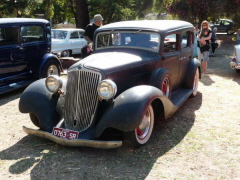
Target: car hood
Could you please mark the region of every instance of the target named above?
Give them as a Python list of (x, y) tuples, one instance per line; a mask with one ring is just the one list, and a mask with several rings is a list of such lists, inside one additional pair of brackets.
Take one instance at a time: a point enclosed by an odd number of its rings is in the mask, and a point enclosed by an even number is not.
[(155, 62), (159, 59), (159, 55), (155, 52), (146, 51), (142, 50), (137, 50), (139, 51), (123, 52), (116, 52), (118, 51), (112, 52), (106, 52), (96, 53), (89, 56), (84, 59), (73, 65), (70, 69), (79, 66), (85, 67), (85, 68), (98, 70), (104, 73), (104, 72), (108, 72), (108, 73), (125, 69), (132, 68), (137, 66), (141, 66), (149, 64)]

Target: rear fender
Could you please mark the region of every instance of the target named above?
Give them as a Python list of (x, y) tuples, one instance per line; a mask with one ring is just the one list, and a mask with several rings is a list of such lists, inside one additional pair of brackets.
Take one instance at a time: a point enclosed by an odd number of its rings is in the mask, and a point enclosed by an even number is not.
[[(99, 137), (106, 128), (111, 127), (123, 131), (131, 131), (137, 128), (140, 124), (144, 115), (144, 113), (149, 105), (156, 99), (160, 99), (163, 105), (164, 111), (164, 117), (168, 117), (176, 111), (177, 107), (173, 105), (171, 101), (164, 95), (163, 95), (162, 91), (157, 88), (152, 86), (143, 85), (141, 86), (137, 86), (129, 89), (125, 91), (116, 98), (113, 102), (111, 106), (104, 115), (97, 126), (93, 138)], [(159, 107), (160, 108), (163, 106)]]
[(198, 67), (199, 71), (199, 77), (201, 80), (201, 64), (199, 60), (195, 58), (194, 57), (189, 65), (188, 70), (189, 71), (187, 71), (183, 85), (185, 88), (189, 88), (192, 89), (195, 77), (195, 74)]

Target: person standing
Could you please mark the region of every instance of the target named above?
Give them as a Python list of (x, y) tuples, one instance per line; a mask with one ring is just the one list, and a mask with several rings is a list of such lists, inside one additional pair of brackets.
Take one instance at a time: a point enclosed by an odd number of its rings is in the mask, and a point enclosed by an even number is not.
[(216, 44), (216, 40), (218, 39), (216, 34), (217, 30), (217, 27), (214, 27), (212, 32), (211, 45), (211, 55), (210, 56), (214, 57), (215, 55), (214, 56), (215, 50), (217, 48)]
[[(202, 63), (203, 73), (207, 74), (209, 72), (206, 72), (207, 68), (207, 64), (209, 60), (209, 46), (212, 35), (212, 33), (209, 22), (205, 20), (201, 23), (201, 26), (200, 33), (199, 33), (197, 38), (198, 40), (198, 57), (201, 62), (202, 60)], [(202, 51), (200, 51), (200, 44), (206, 45), (204, 49), (202, 47)], [(207, 35), (205, 35), (203, 34), (203, 30), (205, 33), (207, 29)]]
[(102, 24), (103, 20), (104, 20), (100, 14), (96, 14), (94, 17), (94, 23), (87, 25), (86, 29), (85, 30), (84, 36), (83, 36), (86, 41), (90, 44), (91, 43), (93, 43), (93, 37), (95, 30), (101, 26), (102, 26)]
[(95, 30), (99, 28), (99, 27), (103, 25), (102, 24), (103, 20), (104, 20), (100, 14), (96, 14), (93, 19), (94, 19), (94, 22), (92, 24), (88, 24), (86, 28), (85, 27), (85, 32), (83, 36), (84, 38), (88, 43), (88, 44), (83, 47), (81, 51), (81, 55), (83, 59), (84, 58), (91, 54), (93, 50), (92, 48), (93, 44), (93, 38)]

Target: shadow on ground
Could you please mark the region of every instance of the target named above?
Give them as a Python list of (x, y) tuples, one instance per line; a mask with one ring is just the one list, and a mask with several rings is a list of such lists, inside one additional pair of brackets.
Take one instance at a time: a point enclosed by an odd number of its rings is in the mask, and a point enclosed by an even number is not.
[(67, 147), (61, 146), (44, 139), (28, 135), (23, 138), (11, 147), (0, 152), (0, 160), (13, 160), (14, 163), (9, 167), (9, 172), (12, 174), (21, 174), (32, 168), (30, 174), (30, 179), (49, 179), (53, 180), (58, 179), (68, 179), (75, 180), (85, 179), (83, 180), (92, 179), (104, 180), (107, 179), (144, 179), (147, 177), (158, 158), (162, 156), (182, 141), (193, 125), (195, 120), (195, 111), (201, 107), (202, 103), (202, 94), (200, 93), (194, 98), (189, 98), (171, 118), (166, 121), (156, 124), (151, 138), (147, 145), (144, 146), (139, 149), (132, 149), (127, 143), (121, 148), (108, 150), (104, 149), (98, 149), (82, 147)]

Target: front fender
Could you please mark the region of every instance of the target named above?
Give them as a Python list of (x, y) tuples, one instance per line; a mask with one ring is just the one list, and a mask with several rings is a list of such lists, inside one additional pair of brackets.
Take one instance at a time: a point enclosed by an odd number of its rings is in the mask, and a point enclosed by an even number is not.
[(60, 60), (59, 59), (56, 55), (49, 53), (48, 53), (43, 56), (43, 60), (42, 60), (40, 65), (39, 72), (38, 71), (39, 75), (40, 75), (44, 66), (47, 62), (48, 60), (53, 59), (57, 61), (55, 62), (58, 62), (61, 72), (63, 72), (63, 67)]
[[(63, 108), (64, 103), (64, 99), (65, 99), (63, 95), (59, 95), (58, 93), (54, 94), (48, 91), (45, 85), (45, 78), (37, 81), (36, 81), (27, 87), (23, 93), (20, 98), (19, 105), (19, 111), (23, 113), (32, 113), (37, 116), (39, 123), (40, 130), (41, 129), (50, 132), (52, 131), (52, 127), (56, 125), (63, 117), (62, 106)], [(64, 85), (63, 86), (67, 83), (63, 80)]]
[(93, 138), (99, 137), (106, 128), (110, 127), (115, 128), (122, 131), (130, 131), (136, 129), (140, 124), (144, 115), (144, 113), (149, 105), (156, 99), (160, 99), (163, 105), (164, 109), (164, 116), (167, 117), (175, 112), (177, 108), (171, 102), (165, 95), (163, 95), (162, 91), (157, 88), (152, 86), (143, 85), (141, 86), (137, 86), (129, 89), (125, 91), (116, 98), (113, 102), (111, 106), (103, 116), (100, 121), (98, 125), (94, 134)]

